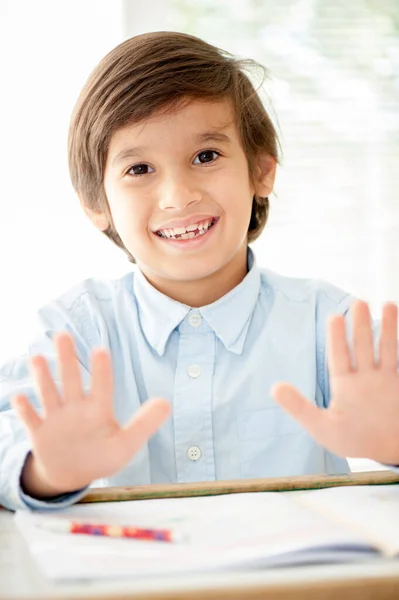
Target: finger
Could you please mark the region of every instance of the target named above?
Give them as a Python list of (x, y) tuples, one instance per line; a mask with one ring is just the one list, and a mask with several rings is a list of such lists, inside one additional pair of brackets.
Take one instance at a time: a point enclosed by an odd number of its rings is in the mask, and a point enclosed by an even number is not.
[(352, 307), (351, 311), (353, 327), (353, 345), (355, 365), (355, 369), (361, 370), (366, 369), (371, 369), (375, 366), (374, 351), (371, 317), (368, 305), (364, 302), (358, 301)]
[(317, 442), (322, 444), (327, 432), (328, 424), (326, 410), (317, 407), (313, 405), (305, 398), (291, 385), (284, 383), (278, 383), (273, 386), (271, 390), (271, 394), (275, 401), (307, 431)]
[(339, 376), (348, 374), (352, 370), (350, 353), (346, 336), (346, 328), (344, 316), (339, 315), (335, 315), (329, 318), (327, 329), (327, 351), (328, 365), (330, 376)]
[(62, 387), (62, 398), (64, 402), (75, 402), (80, 400), (83, 395), (81, 377), (73, 339), (68, 333), (61, 333), (56, 336), (54, 341), (56, 346), (58, 357), (58, 366)]
[(112, 406), (113, 394), (113, 378), (111, 358), (108, 351), (104, 349), (97, 349), (93, 351), (91, 362), (92, 381), (91, 392), (91, 397), (103, 405)]
[(379, 342), (379, 365), (383, 370), (397, 371), (398, 367), (398, 342), (397, 337), (398, 333), (397, 328), (397, 322), (398, 310), (396, 305), (391, 303), (386, 303), (383, 308), (380, 339)]
[(25, 396), (18, 395), (13, 397), (11, 401), (11, 405), (15, 410), (19, 418), (24, 424), (28, 430), (28, 431), (32, 433), (39, 428), (43, 421)]
[(56, 386), (53, 379), (46, 359), (43, 356), (37, 355), (31, 358), (29, 362), (29, 366), (34, 380), (35, 390), (46, 415), (58, 408), (61, 404), (61, 400)]
[(154, 398), (147, 401), (133, 417), (130, 421), (121, 431), (121, 443), (124, 445), (130, 456), (136, 453), (147, 440), (154, 434), (170, 415), (171, 411), (171, 407), (168, 401), (162, 398)]

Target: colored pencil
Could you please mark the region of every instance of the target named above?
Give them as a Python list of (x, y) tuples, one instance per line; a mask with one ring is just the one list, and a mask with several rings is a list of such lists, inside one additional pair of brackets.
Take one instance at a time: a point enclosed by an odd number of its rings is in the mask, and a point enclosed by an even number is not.
[(88, 523), (58, 519), (52, 519), (50, 520), (37, 520), (36, 525), (41, 528), (52, 532), (61, 533), (79, 534), (119, 538), (126, 538), (145, 541), (170, 542), (170, 543), (182, 541), (182, 536), (174, 534), (171, 530), (165, 529), (155, 529), (139, 527), (108, 524)]

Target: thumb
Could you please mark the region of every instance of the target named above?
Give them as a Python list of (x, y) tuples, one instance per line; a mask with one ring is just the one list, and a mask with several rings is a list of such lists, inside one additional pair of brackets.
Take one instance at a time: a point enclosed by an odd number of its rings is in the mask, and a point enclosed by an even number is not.
[(285, 383), (276, 383), (271, 390), (271, 395), (278, 404), (307, 430), (310, 435), (323, 445), (323, 439), (327, 431), (326, 411), (317, 407), (312, 404), (295, 389), (292, 385)]
[(155, 433), (171, 414), (171, 407), (169, 402), (163, 398), (153, 398), (145, 402), (145, 403), (121, 431), (123, 444), (130, 455), (135, 454), (148, 439)]

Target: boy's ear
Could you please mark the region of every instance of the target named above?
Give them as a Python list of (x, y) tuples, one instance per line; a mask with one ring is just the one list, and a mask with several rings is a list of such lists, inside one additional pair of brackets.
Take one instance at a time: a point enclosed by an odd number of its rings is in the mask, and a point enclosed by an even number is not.
[(95, 211), (89, 208), (82, 202), (81, 203), (82, 207), (85, 213), (97, 229), (103, 231), (107, 229), (109, 225), (108, 220), (105, 213)]
[(260, 197), (268, 197), (273, 191), (276, 174), (277, 160), (267, 153), (261, 153), (257, 160), (257, 167), (254, 179), (255, 194)]

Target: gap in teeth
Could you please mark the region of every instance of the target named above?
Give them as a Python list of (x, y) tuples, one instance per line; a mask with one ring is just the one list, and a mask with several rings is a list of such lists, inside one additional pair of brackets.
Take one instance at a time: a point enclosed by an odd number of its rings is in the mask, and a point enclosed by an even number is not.
[(201, 222), (196, 224), (190, 225), (184, 228), (167, 229), (159, 231), (158, 234), (161, 237), (172, 239), (191, 239), (199, 235), (203, 235), (215, 223), (213, 217), (210, 221), (206, 222)]

